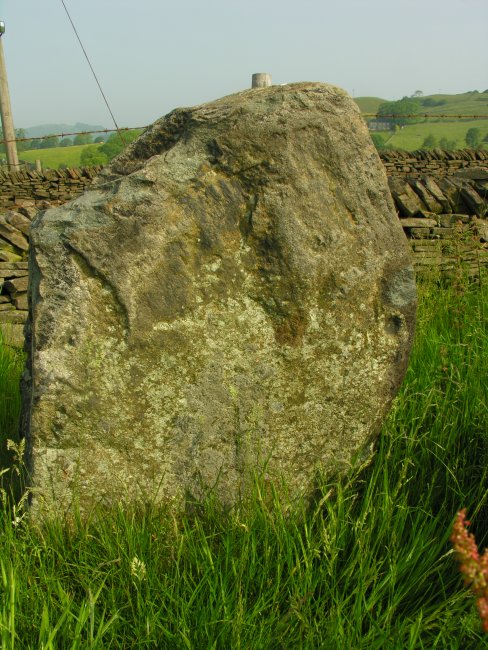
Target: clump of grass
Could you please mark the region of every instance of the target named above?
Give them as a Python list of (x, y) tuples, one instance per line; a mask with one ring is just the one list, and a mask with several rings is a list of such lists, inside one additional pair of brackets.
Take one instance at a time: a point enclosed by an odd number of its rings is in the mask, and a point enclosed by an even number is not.
[(3, 338), (2, 330), (0, 328), (0, 469), (10, 466), (12, 462), (12, 456), (7, 448), (6, 441), (8, 437), (18, 443), (18, 426), (20, 411), (20, 392), (19, 387), (20, 377), (24, 367), (24, 355), (22, 351), (16, 348), (6, 345)]
[(83, 648), (134, 647), (183, 648), (457, 648), (464, 649), (487, 647), (476, 612), (458, 574), (449, 542), (451, 523), (462, 506), (474, 514), (476, 539), (487, 545), (488, 447), (485, 379), (488, 344), (483, 309), (487, 286), (467, 282), (444, 286), (434, 283), (421, 284), (418, 330), (408, 373), (379, 439), (374, 461), (342, 480), (321, 479), (316, 502), (286, 513), (273, 487), (257, 476), (252, 494), (234, 510), (225, 513), (211, 500), (191, 516), (177, 516), (150, 504), (143, 509), (117, 509), (87, 523), (77, 519), (71, 528), (56, 520), (39, 529), (15, 521), (7, 507), (0, 511), (0, 631), (3, 647)]

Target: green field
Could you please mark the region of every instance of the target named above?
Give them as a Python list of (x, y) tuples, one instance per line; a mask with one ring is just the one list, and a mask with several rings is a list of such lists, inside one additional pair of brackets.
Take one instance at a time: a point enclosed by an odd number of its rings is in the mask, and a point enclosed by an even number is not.
[[(466, 133), (471, 127), (479, 128), (482, 133), (482, 139), (488, 134), (488, 118), (485, 120), (463, 120), (452, 122), (453, 121), (430, 120), (420, 123), (405, 126), (396, 132), (381, 132), (387, 140), (388, 146), (393, 149), (401, 149), (411, 151), (422, 148), (422, 143), (427, 136), (432, 135), (439, 141), (442, 137), (455, 142), (454, 148), (459, 149), (463, 149), (467, 147), (465, 140)], [(483, 148), (488, 148), (488, 143), (483, 143)]]
[[(193, 514), (177, 516), (149, 504), (142, 509), (119, 508), (88, 524), (65, 525), (61, 520), (39, 529), (31, 528), (12, 505), (0, 506), (0, 642), (2, 648), (141, 648), (182, 649), (427, 650), (433, 649), (470, 650), (488, 648), (472, 598), (462, 582), (448, 538), (456, 511), (465, 506), (481, 548), (488, 543), (488, 435), (487, 384), (488, 337), (485, 312), (488, 286), (460, 280), (449, 286), (430, 281), (422, 285), (416, 340), (407, 375), (379, 439), (374, 460), (342, 481), (321, 480), (313, 507), (286, 514), (269, 485), (258, 478), (253, 496), (231, 512), (223, 512), (211, 501)], [(18, 378), (22, 368), (22, 356), (0, 346), (0, 428), (5, 438), (15, 438), (18, 413)]]
[(80, 166), (80, 157), (83, 150), (87, 147), (92, 147), (97, 145), (90, 144), (88, 145), (80, 145), (65, 147), (58, 147), (42, 149), (35, 149), (19, 152), (19, 159), (26, 162), (33, 163), (38, 159), (40, 160), (44, 169), (58, 169), (61, 164), (66, 166), (75, 168)]
[[(488, 135), (488, 93), (480, 93), (470, 92), (457, 95), (433, 95), (419, 98), (420, 106), (419, 121), (414, 124), (408, 124), (397, 132), (382, 132), (388, 147), (394, 149), (414, 150), (422, 148), (423, 142), (427, 136), (432, 135), (439, 141), (444, 138), (450, 142), (450, 148), (462, 149), (467, 147), (465, 140), (466, 133), (471, 128), (479, 128), (481, 132), (481, 140)], [(369, 114), (376, 113), (380, 104), (386, 101), (379, 98), (369, 97), (355, 98), (362, 113)], [(439, 106), (423, 106), (422, 101), (430, 100), (434, 102), (446, 102)], [(486, 119), (472, 119), (461, 116), (486, 115)], [(444, 114), (457, 116), (451, 119), (436, 117)], [(488, 148), (488, 143), (483, 143), (483, 148)], [(371, 115), (367, 115), (366, 120), (371, 119)], [(425, 119), (424, 115), (432, 116)]]

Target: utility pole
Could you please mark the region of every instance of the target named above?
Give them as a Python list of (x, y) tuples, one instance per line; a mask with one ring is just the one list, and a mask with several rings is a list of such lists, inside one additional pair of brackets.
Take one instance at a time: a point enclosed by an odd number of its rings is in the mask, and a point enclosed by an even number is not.
[(5, 62), (2, 39), (1, 37), (5, 32), (5, 24), (0, 21), (0, 109), (3, 132), (3, 137), (5, 141), (5, 146), (8, 166), (11, 171), (15, 171), (19, 169), (19, 165), (15, 137), (15, 133), (12, 115)]

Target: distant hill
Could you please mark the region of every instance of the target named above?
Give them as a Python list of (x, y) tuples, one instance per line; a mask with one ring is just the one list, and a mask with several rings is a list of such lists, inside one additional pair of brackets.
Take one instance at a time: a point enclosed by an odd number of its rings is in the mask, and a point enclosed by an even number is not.
[[(488, 115), (488, 89), (483, 92), (475, 91), (452, 95), (444, 94), (439, 94), (422, 96), (414, 98), (419, 102), (420, 113), (425, 114), (476, 115)], [(396, 101), (383, 99), (376, 97), (359, 97), (354, 99), (363, 113), (376, 113), (380, 104), (390, 101)]]
[(376, 113), (380, 104), (387, 102), (388, 100), (376, 97), (359, 97), (354, 99), (354, 100), (358, 105), (362, 113)]
[(31, 138), (45, 136), (53, 134), (58, 134), (65, 133), (63, 134), (91, 131), (100, 131), (105, 129), (106, 127), (99, 125), (95, 125), (83, 123), (77, 123), (75, 124), (43, 124), (25, 128), (26, 136)]
[[(415, 98), (418, 103), (419, 116), (414, 123), (406, 125), (396, 131), (376, 131), (373, 138), (378, 148), (402, 149), (410, 151), (423, 148), (427, 137), (430, 142), (430, 147), (438, 147), (450, 149), (461, 149), (467, 147), (466, 136), (469, 129), (478, 129), (480, 136), (480, 146), (488, 149), (488, 89), (482, 92), (474, 91), (452, 95), (440, 94), (421, 96)], [(379, 106), (386, 101), (395, 101), (372, 97), (357, 97), (355, 101), (363, 114), (370, 114), (365, 116), (365, 120), (369, 122), (377, 111)], [(445, 118), (439, 116), (448, 115), (453, 117)], [(471, 116), (483, 116), (475, 118)]]

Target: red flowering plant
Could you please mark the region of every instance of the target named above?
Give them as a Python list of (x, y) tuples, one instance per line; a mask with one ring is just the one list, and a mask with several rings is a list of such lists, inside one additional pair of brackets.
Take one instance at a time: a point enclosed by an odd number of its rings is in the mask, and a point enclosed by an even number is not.
[(466, 510), (463, 509), (457, 513), (450, 538), (453, 545), (456, 557), (460, 564), (460, 570), (465, 582), (475, 596), (477, 609), (480, 616), (484, 632), (488, 633), (488, 549), (480, 556), (474, 535), (468, 532), (467, 527), (471, 524), (466, 518)]

